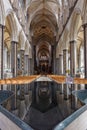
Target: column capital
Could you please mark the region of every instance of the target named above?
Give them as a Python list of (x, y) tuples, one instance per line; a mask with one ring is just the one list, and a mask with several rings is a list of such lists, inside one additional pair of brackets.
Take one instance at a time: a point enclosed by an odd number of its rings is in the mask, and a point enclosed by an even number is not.
[(87, 27), (87, 23), (86, 23), (81, 26), (84, 28), (86, 28)]
[(69, 42), (71, 43), (69, 44), (76, 43), (76, 40), (73, 40)]
[(60, 58), (58, 57), (55, 59), (58, 60)]
[(11, 43), (18, 44), (18, 42), (16, 41), (11, 41)]
[(33, 59), (29, 57), (28, 57), (29, 60)]
[(63, 56), (63, 54), (59, 54), (59, 56)]
[(63, 51), (68, 51), (68, 49), (63, 49)]
[(2, 27), (5, 28), (5, 25), (0, 24), (1, 29)]
[(29, 56), (29, 54), (25, 53), (24, 56)]
[(21, 52), (26, 51), (24, 49), (20, 49)]

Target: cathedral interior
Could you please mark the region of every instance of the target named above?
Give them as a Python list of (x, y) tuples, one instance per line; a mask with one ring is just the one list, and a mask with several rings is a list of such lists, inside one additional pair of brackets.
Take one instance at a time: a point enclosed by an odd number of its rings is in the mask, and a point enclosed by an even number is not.
[(0, 130), (64, 130), (87, 130), (87, 66), (87, 0), (0, 0)]

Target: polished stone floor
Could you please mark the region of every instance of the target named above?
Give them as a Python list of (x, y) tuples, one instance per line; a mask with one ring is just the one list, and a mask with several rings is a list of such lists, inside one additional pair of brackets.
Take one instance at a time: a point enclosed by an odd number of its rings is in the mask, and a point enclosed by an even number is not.
[(19, 127), (8, 118), (6, 116), (0, 112), (0, 130), (21, 130)]

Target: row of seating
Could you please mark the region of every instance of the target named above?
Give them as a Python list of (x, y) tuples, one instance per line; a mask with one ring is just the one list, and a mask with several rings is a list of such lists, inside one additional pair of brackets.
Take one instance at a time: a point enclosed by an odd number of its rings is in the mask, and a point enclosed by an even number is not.
[(9, 84), (23, 84), (30, 83), (36, 79), (40, 77), (40, 75), (33, 75), (29, 76), (22, 76), (14, 78), (4, 79), (0, 80), (0, 85)]
[[(66, 76), (61, 75), (63, 76), (59, 75), (48, 75), (48, 77), (52, 79), (58, 83), (66, 83)], [(87, 79), (83, 78), (80, 78), (77, 77), (73, 78), (73, 83), (76, 84), (87, 84)]]
[(52, 79), (58, 83), (65, 83), (65, 79), (66, 77), (65, 76), (57, 75), (48, 75), (48, 77)]

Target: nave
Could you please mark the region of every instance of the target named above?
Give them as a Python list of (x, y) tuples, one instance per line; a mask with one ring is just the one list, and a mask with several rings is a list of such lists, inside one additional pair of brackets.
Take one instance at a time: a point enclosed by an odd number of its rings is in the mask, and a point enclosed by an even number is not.
[[(25, 130), (40, 129), (69, 130), (86, 130), (87, 128), (87, 79), (87, 0), (0, 0), (0, 129), (12, 129)], [(42, 82), (39, 87), (40, 79)], [(41, 117), (40, 123), (42, 124), (38, 123)], [(51, 85), (50, 82), (54, 82)], [(46, 123), (52, 123), (50, 125)], [(56, 84), (55, 86), (54, 81)]]

